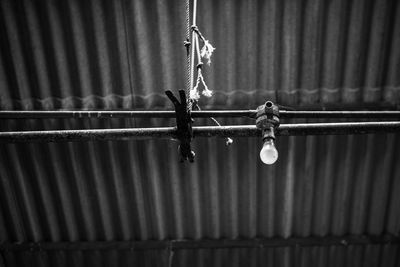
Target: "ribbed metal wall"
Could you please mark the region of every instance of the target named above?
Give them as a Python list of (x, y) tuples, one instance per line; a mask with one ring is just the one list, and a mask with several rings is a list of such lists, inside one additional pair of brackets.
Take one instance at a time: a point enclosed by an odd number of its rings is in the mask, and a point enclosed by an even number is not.
[[(389, 135), (283, 137), (278, 139), (279, 161), (270, 167), (261, 164), (258, 158), (261, 141), (253, 138), (237, 139), (231, 147), (226, 147), (222, 139), (195, 139), (196, 164), (179, 164), (176, 141), (162, 140), (46, 144), (0, 144), (0, 242), (49, 241), (86, 241), (239, 238), (379, 234), (400, 235), (400, 193), (399, 135)], [(206, 81), (216, 95), (210, 100), (201, 100), (202, 107), (225, 108), (253, 108), (268, 98), (281, 104), (305, 107), (334, 104), (357, 107), (369, 103), (390, 108), (398, 107), (400, 100), (400, 7), (399, 1), (279, 1), (225, 1), (199, 0), (198, 20), (200, 29), (217, 48), (211, 66), (205, 68)], [(16, 1), (2, 0), (0, 4), (0, 109), (121, 109), (172, 109), (162, 92), (185, 87), (184, 23), (184, 1), (74, 1)], [(195, 260), (198, 266), (228, 264), (239, 266), (250, 257), (257, 263), (270, 263), (274, 266), (330, 266), (377, 266), (395, 266), (399, 264), (397, 246), (350, 246), (325, 248), (286, 248), (262, 250), (240, 249), (184, 251), (175, 252), (174, 264), (185, 266)], [(105, 262), (145, 262), (149, 267), (164, 264), (164, 252), (69, 252), (61, 252), (35, 254), (2, 252), (8, 266), (25, 266), (37, 261), (44, 265), (98, 265)], [(105, 120), (88, 119), (54, 120), (38, 120), (0, 121), (0, 130), (67, 129), (172, 125), (174, 121), (121, 119)], [(250, 123), (254, 121), (221, 120), (221, 124)]]
[(400, 140), (398, 135), (360, 136), (280, 137), (277, 144), (280, 154), (279, 162), (272, 166), (262, 165), (258, 157), (261, 141), (253, 138), (236, 139), (232, 147), (226, 147), (222, 139), (199, 139), (194, 142), (197, 159), (195, 164), (180, 164), (177, 152), (177, 143), (167, 140), (100, 142), (47, 144), (1, 144), (0, 230), (2, 241), (65, 241), (177, 239), (226, 238), (234, 239), (238, 238), (342, 235), (351, 234), (367, 234), (378, 235), (386, 233), (398, 235), (400, 228), (400, 196), (400, 168), (397, 153), (400, 149)]
[(30, 252), (21, 252), (15, 253), (7, 252), (3, 254), (8, 267), (37, 266), (78, 266), (161, 266), (193, 266), (197, 267), (212, 266), (230, 266), (234, 267), (247, 266), (253, 267), (260, 266), (282, 266), (289, 267), (293, 266), (306, 267), (310, 266), (317, 267), (355, 267), (359, 266), (368, 267), (399, 266), (399, 245), (370, 245), (365, 247), (361, 246), (335, 247), (294, 247), (267, 249), (216, 249), (182, 250), (171, 253), (167, 251), (158, 250), (142, 252), (133, 252), (128, 250), (112, 251), (59, 251), (34, 253)]
[[(224, 107), (243, 106), (258, 104), (260, 99), (269, 98), (283, 104), (307, 106), (313, 104), (348, 103), (356, 105), (363, 103), (386, 103), (394, 108), (400, 101), (400, 5), (397, 0), (385, 0), (283, 1), (279, 0), (257, 1), (225, 1), (201, 0), (198, 9), (198, 24), (200, 29), (217, 49), (211, 66), (204, 71), (208, 86), (216, 92), (213, 99), (203, 101), (204, 105)], [(2, 0), (0, 6), (0, 91), (1, 109), (103, 108), (147, 108), (161, 106), (165, 103), (163, 90), (185, 88), (185, 52), (182, 44), (185, 37), (185, 18), (184, 1), (134, 1), (124, 0), (52, 1)]]

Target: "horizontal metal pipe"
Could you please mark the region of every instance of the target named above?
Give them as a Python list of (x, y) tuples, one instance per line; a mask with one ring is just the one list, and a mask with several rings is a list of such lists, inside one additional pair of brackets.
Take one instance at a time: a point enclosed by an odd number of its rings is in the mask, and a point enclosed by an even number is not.
[(109, 140), (122, 140), (135, 139), (158, 138), (175, 138), (176, 127), (163, 127), (161, 128), (136, 128), (114, 129), (95, 129), (73, 130), (31, 131), (4, 132), (0, 132), (0, 142), (47, 142), (80, 141)]
[(281, 118), (363, 118), (367, 119), (380, 118), (387, 118), (400, 119), (400, 111), (288, 111), (282, 110), (279, 114)]
[[(8, 132), (0, 132), (0, 142), (14, 143), (15, 142), (50, 142), (73, 141), (113, 140), (153, 138), (176, 138), (176, 127), (163, 127), (161, 128), (136, 128), (114, 129), (67, 130), (47, 131), (30, 131)], [(400, 122), (355, 122), (351, 123), (315, 123), (293, 124), (281, 124), (276, 130), (276, 135), (324, 135), (381, 133), (400, 132)], [(242, 137), (261, 136), (261, 131), (254, 125), (238, 125), (236, 126), (203, 126), (193, 127), (193, 133), (195, 137)]]
[(176, 115), (174, 111), (99, 111), (101, 110), (95, 111), (72, 111), (60, 110), (58, 111), (0, 111), (0, 119), (34, 119), (57, 118), (148, 118), (152, 117), (157, 118), (172, 118)]
[[(29, 119), (62, 118), (102, 118), (100, 119), (111, 118), (175, 118), (175, 111), (63, 111), (0, 111), (0, 119)], [(212, 110), (208, 111), (192, 111), (191, 113), (193, 118), (225, 117), (251, 117), (255, 116), (255, 110)]]
[(297, 246), (295, 247), (328, 246), (369, 245), (374, 244), (396, 244), (400, 243), (400, 238), (397, 236), (389, 235), (373, 236), (359, 235), (351, 236), (346, 236), (307, 237), (291, 238), (263, 238), (251, 239), (231, 240), (227, 239), (217, 240), (163, 240), (129, 241), (101, 241), (79, 242), (37, 242), (15, 243), (6, 243), (0, 244), (0, 251), (26, 251), (37, 252), (62, 250), (69, 251), (106, 250), (144, 250), (167, 249), (177, 250), (192, 249), (203, 249), (240, 248), (257, 248), (280, 247), (286, 247)]
[[(400, 132), (400, 122), (347, 122), (345, 123), (313, 123), (291, 124), (281, 124), (276, 130), (276, 135), (281, 136), (312, 135), (332, 135), (355, 134)], [(211, 137), (215, 136), (222, 137), (240, 137), (261, 136), (261, 132), (255, 125), (241, 125), (237, 126), (224, 126), (218, 127), (210, 126), (194, 127), (193, 129), (195, 137)]]
[(383, 122), (355, 122), (333, 123), (313, 123), (291, 124), (281, 124), (277, 130), (277, 135), (335, 135), (358, 134), (383, 133), (387, 133), (400, 132), (400, 122), (396, 121), (387, 121)]
[[(59, 111), (0, 111), (0, 119), (34, 119), (57, 118), (99, 118), (103, 119), (118, 118), (175, 118), (175, 111), (65, 111), (61, 110)], [(400, 111), (292, 111), (280, 110), (280, 118), (363, 118), (367, 119), (378, 118), (387, 118), (400, 119)], [(200, 111), (192, 111), (192, 118), (226, 117), (228, 118), (235, 117), (246, 117), (255, 118), (256, 114), (256, 110), (204, 110)]]

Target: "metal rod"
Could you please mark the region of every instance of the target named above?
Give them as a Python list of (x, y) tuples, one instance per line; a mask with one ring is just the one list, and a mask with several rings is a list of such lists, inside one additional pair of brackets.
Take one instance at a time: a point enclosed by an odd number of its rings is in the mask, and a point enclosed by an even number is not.
[(175, 118), (175, 111), (0, 111), (0, 119), (33, 119), (56, 118)]
[[(315, 135), (333, 135), (356, 134), (381, 133), (400, 132), (400, 122), (347, 122), (345, 123), (313, 123), (291, 124), (281, 124), (276, 130), (275, 134), (278, 136)], [(225, 126), (217, 127), (209, 126), (193, 127), (194, 137), (211, 137), (215, 136), (222, 137), (242, 137), (261, 136), (262, 132), (254, 125), (240, 125), (236, 126)]]
[(33, 252), (54, 251), (60, 250), (71, 251), (106, 250), (157, 250), (170, 249), (175, 250), (198, 249), (246, 248), (290, 247), (293, 246), (299, 247), (326, 246), (372, 245), (373, 244), (396, 244), (400, 243), (400, 239), (398, 236), (390, 235), (373, 236), (363, 235), (345, 236), (308, 237), (290, 238), (262, 238), (252, 239), (230, 240), (157, 240), (135, 241), (115, 241), (63, 242), (37, 242), (15, 243), (6, 243), (0, 244), (0, 251), (29, 251)]
[(400, 111), (283, 111), (278, 112), (281, 118), (363, 118), (367, 119), (378, 118), (393, 118), (400, 119)]
[[(24, 119), (67, 118), (141, 118), (176, 118), (175, 111), (0, 111), (0, 119)], [(192, 118), (228, 117), (252, 117), (255, 113), (255, 111), (249, 110), (214, 110), (210, 111), (191, 111)]]
[(383, 133), (387, 133), (400, 132), (400, 122), (390, 122), (387, 121), (383, 122), (356, 122), (334, 123), (313, 123), (291, 124), (282, 124), (277, 128), (276, 135), (290, 135), (288, 136), (297, 135), (335, 135), (358, 134)]
[[(163, 127), (161, 128), (137, 128), (115, 129), (102, 129), (68, 130), (46, 131), (28, 131), (6, 132), (0, 132), (0, 142), (12, 143), (17, 142), (46, 142), (79, 141), (108, 140), (121, 140), (132, 139), (155, 138), (176, 138), (176, 127)], [(354, 134), (383, 133), (400, 132), (400, 122), (352, 122), (350, 123), (316, 123), (294, 124), (281, 124), (276, 130), (276, 135), (280, 136), (297, 135), (331, 135)], [(261, 131), (254, 125), (238, 125), (236, 126), (203, 126), (193, 127), (193, 131), (194, 137), (244, 137), (261, 136)]]
[[(0, 111), (0, 119), (33, 119), (56, 118), (175, 118), (175, 111), (94, 111), (67, 111), (61, 110), (59, 111)], [(283, 110), (279, 112), (281, 118), (363, 118), (367, 119), (378, 118), (387, 118), (400, 119), (400, 111), (287, 111)], [(256, 110), (203, 110), (201, 111), (192, 111), (191, 116), (195, 118), (226, 117), (246, 117), (255, 118)]]
[(156, 138), (175, 138), (176, 128), (174, 127), (165, 127), (161, 128), (138, 128), (116, 129), (100, 129), (78, 130), (66, 130), (44, 131), (29, 131), (7, 132), (0, 132), (0, 142), (58, 142), (81, 141), (108, 140), (122, 140), (135, 139)]

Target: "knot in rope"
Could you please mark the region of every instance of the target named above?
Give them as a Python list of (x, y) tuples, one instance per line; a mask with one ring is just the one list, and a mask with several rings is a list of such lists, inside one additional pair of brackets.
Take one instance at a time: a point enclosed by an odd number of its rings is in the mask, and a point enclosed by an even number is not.
[(185, 40), (183, 43), (186, 48), (190, 47), (191, 43), (189, 40)]

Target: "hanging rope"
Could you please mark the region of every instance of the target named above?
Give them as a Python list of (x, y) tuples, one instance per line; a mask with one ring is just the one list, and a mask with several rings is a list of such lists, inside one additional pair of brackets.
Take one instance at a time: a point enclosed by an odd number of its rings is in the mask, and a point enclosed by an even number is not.
[[(207, 97), (212, 97), (212, 91), (208, 87), (205, 82), (204, 78), (202, 74), (202, 58), (206, 58), (209, 66), (211, 62), (211, 58), (212, 54), (215, 49), (205, 37), (201, 33), (198, 28), (196, 24), (197, 6), (197, 0), (193, 0), (193, 17), (191, 29), (192, 33), (192, 43), (191, 49), (190, 76), (190, 91), (188, 94), (188, 107), (192, 108), (193, 102), (197, 102), (200, 97), (199, 89), (199, 85), (202, 84), (204, 88), (201, 94)], [(197, 75), (196, 84), (194, 85), (195, 55), (197, 52), (197, 67), (196, 65)], [(200, 50), (199, 39), (205, 44), (203, 46)]]
[[(207, 39), (203, 35), (199, 30), (196, 24), (197, 0), (194, 0), (193, 5), (193, 23), (191, 27), (192, 32), (191, 53), (192, 54), (188, 56), (191, 58), (190, 65), (189, 80), (190, 78), (190, 89), (187, 95), (188, 110), (191, 111), (194, 105), (199, 111), (200, 109), (198, 102), (200, 98), (200, 93), (199, 86), (202, 85), (204, 89), (201, 92), (202, 95), (206, 97), (210, 97), (214, 94), (208, 87), (206, 83), (202, 74), (202, 69), (203, 65), (202, 58), (206, 59), (209, 66), (211, 63), (211, 57), (215, 49)], [(197, 76), (196, 83), (193, 87), (194, 79), (194, 68), (195, 54), (197, 54), (197, 66), (196, 64)], [(226, 140), (226, 145), (229, 145), (233, 143), (232, 139), (228, 137)], [(215, 118), (211, 118), (213, 122), (219, 126), (222, 126)], [(203, 46), (200, 50), (199, 39), (203, 42)], [(187, 22), (189, 21), (187, 18)]]
[[(193, 50), (195, 50), (197, 54), (197, 77), (195, 86), (192, 89), (190, 93), (192, 101), (197, 101), (200, 97), (199, 89), (199, 85), (202, 84), (204, 88), (201, 94), (207, 97), (212, 97), (212, 91), (208, 87), (205, 82), (204, 78), (202, 74), (202, 68), (203, 64), (202, 59), (203, 58), (207, 59), (208, 66), (211, 62), (211, 58), (212, 54), (215, 49), (204, 37), (198, 29), (197, 25), (192, 25), (192, 29), (194, 34), (193, 43)], [(203, 41), (204, 45), (200, 50), (199, 39)]]
[[(192, 34), (191, 43), (192, 43), (191, 50), (191, 54), (190, 56), (192, 60), (191, 59), (190, 66), (190, 87), (187, 93), (187, 101), (188, 111), (191, 111), (192, 109), (193, 99), (190, 97), (193, 86), (194, 74), (194, 65), (195, 45), (195, 33), (194, 35), (192, 31), (191, 36)], [(193, 3), (193, 14), (192, 25), (194, 25), (196, 24), (197, 4), (197, 0), (194, 0)], [(187, 25), (189, 28), (189, 32), (191, 31), (191, 27), (189, 24)], [(189, 1), (191, 0), (186, 0)]]
[(191, 99), (197, 101), (200, 97), (199, 90), (198, 88), (201, 82), (202, 86), (203, 84), (204, 89), (201, 94), (207, 97), (211, 97), (212, 95), (212, 91), (208, 89), (208, 87), (205, 82), (202, 74), (202, 70), (203, 62), (201, 61), (202, 55), (201, 57), (201, 52), (199, 46), (199, 37), (197, 34), (195, 37), (195, 41), (194, 45), (197, 52), (197, 57), (198, 61), (197, 68), (197, 78), (196, 83), (192, 90), (191, 89), (190, 95)]
[(192, 78), (191, 59), (190, 48), (191, 44), (190, 39), (191, 30), (190, 21), (190, 0), (186, 0), (186, 39), (184, 43), (185, 47), (186, 47), (187, 59), (187, 77), (186, 92), (187, 110), (190, 111), (191, 109), (191, 105), (190, 94), (192, 86), (191, 80)]

